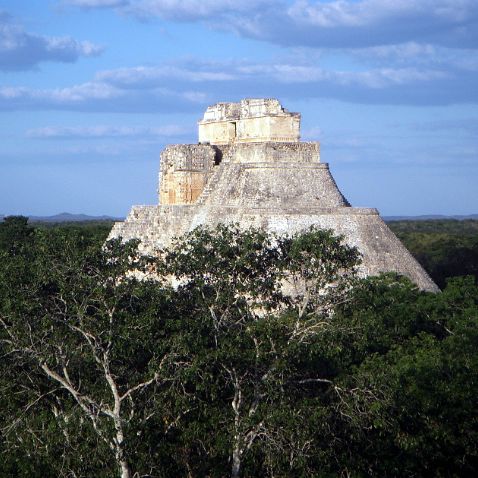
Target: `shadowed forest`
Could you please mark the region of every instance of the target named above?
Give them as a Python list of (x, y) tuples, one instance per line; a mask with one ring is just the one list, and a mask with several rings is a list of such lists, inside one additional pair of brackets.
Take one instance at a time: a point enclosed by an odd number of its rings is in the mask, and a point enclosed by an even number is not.
[(241, 231), (234, 226), (194, 230), (156, 258), (139, 256), (136, 242), (111, 241), (103, 246), (112, 223), (28, 224), (26, 217), (9, 217), (0, 226), (0, 477), (259, 477), (452, 477), (477, 476), (478, 456), (478, 221), (395, 221), (388, 224), (443, 291), (437, 295), (420, 291), (408, 280), (391, 274), (365, 279), (356, 276), (360, 255), (328, 231), (312, 229), (289, 238), (277, 238), (255, 229)]
[(430, 220), (428, 221), (392, 221), (387, 224), (425, 269), (440, 288), (445, 287), (447, 278), (468, 275), (472, 275), (478, 280), (478, 220)]

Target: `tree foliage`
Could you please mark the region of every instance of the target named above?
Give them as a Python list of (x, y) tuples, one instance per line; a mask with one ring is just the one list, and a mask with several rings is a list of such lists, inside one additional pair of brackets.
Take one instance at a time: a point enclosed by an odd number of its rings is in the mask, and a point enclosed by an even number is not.
[(406, 279), (390, 275), (363, 280), (356, 277), (359, 254), (328, 231), (313, 230), (287, 238), (274, 237), (255, 229), (243, 231), (234, 226), (194, 230), (155, 259), (138, 255), (137, 243), (103, 242), (105, 235), (99, 229), (63, 228), (31, 228), (22, 217), (0, 223), (0, 477), (88, 476), (215, 477), (295, 476), (299, 477), (364, 476), (474, 476), (478, 465), (478, 420), (478, 287), (472, 277), (451, 279), (440, 295), (421, 292)]
[(430, 220), (428, 221), (394, 221), (389, 223), (390, 228), (394, 231), (430, 275), (440, 288), (445, 287), (447, 278), (468, 275), (473, 275), (478, 281), (478, 220)]
[[(293, 438), (300, 414), (289, 424), (289, 412), (293, 404), (290, 399), (308, 384), (334, 385), (330, 379), (314, 368), (312, 348), (325, 329), (331, 326), (333, 307), (349, 294), (359, 256), (356, 250), (343, 244), (328, 231), (313, 230), (287, 238), (274, 237), (255, 229), (242, 231), (235, 227), (220, 226), (217, 230), (198, 229), (181, 239), (166, 257), (167, 270), (179, 280), (178, 294), (189, 298), (191, 307), (181, 325), (182, 330), (187, 332), (187, 340), (184, 345), (195, 373), (187, 386), (198, 407), (192, 430), (186, 435), (201, 441), (204, 452), (194, 445), (197, 456), (187, 462), (187, 467), (201, 477), (206, 473), (210, 456), (223, 456), (222, 460), (231, 462), (231, 477), (238, 477), (244, 468), (257, 472), (254, 455), (260, 456), (266, 467), (260, 473), (275, 472), (277, 462), (286, 448), (290, 447), (288, 459), (280, 459), (292, 468), (309, 453), (309, 445), (303, 437)], [(206, 433), (211, 423), (219, 424), (214, 435)], [(217, 476), (225, 474), (222, 468)]]

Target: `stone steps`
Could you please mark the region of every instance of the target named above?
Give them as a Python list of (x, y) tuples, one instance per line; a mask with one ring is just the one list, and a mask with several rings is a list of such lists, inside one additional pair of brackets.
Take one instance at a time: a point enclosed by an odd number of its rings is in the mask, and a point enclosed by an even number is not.
[(216, 168), (206, 185), (201, 194), (198, 198), (195, 204), (198, 205), (203, 205), (209, 196), (214, 190), (219, 181), (222, 176), (224, 169), (220, 163)]

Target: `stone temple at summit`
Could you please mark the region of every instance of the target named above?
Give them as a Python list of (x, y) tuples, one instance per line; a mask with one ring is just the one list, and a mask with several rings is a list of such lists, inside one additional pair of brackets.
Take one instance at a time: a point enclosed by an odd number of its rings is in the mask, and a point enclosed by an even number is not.
[(356, 246), (363, 256), (359, 272), (363, 276), (376, 275), (383, 272), (396, 272), (409, 278), (423, 290), (438, 291), (436, 285), (382, 220), (377, 210), (372, 208), (352, 207), (339, 190), (329, 170), (328, 164), (321, 162), (319, 142), (300, 142), (300, 114), (288, 112), (276, 99), (246, 99), (236, 103), (221, 103), (208, 107), (199, 125), (199, 144), (180, 144), (167, 146), (161, 154), (159, 185), (159, 205), (133, 206), (125, 222), (116, 222), (108, 238), (121, 237), (125, 240), (141, 239), (140, 250), (146, 254), (169, 245), (174, 238), (201, 225), (214, 226), (220, 223), (238, 223), (242, 227), (256, 226), (280, 234), (288, 234), (315, 226), (332, 230), (342, 236), (349, 245)]

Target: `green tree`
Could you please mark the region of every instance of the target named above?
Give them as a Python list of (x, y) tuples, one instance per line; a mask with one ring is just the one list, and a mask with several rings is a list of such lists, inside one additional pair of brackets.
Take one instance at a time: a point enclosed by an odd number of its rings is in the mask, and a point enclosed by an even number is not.
[(367, 394), (359, 393), (347, 398), (355, 430), (351, 441), (350, 465), (352, 469), (365, 475), (369, 473), (379, 476), (475, 476), (478, 464), (478, 422), (476, 414), (478, 403), (478, 289), (471, 277), (452, 280), (440, 295), (421, 293), (407, 280), (389, 277), (368, 279), (354, 291), (353, 307), (348, 307), (339, 319), (355, 330), (348, 345), (352, 367), (344, 383), (359, 390), (369, 389)]
[(23, 216), (7, 216), (0, 223), (0, 251), (10, 255), (18, 255), (24, 252), (29, 245), (31, 245), (34, 233), (34, 229), (28, 225), (28, 218)]
[[(180, 240), (166, 256), (167, 271), (175, 276), (179, 284), (177, 292), (190, 307), (183, 317), (181, 347), (189, 364), (187, 387), (196, 407), (197, 412), (185, 435), (190, 438), (188, 449), (197, 449), (200, 442), (207, 455), (194, 458), (186, 465), (199, 475), (210, 474), (212, 469), (203, 468), (209, 456), (230, 461), (232, 478), (240, 477), (246, 462), (253, 469), (252, 458), (258, 453), (267, 458), (268, 465), (275, 469), (274, 460), (285, 450), (288, 454), (287, 466), (292, 469), (309, 448), (306, 438), (296, 431), (297, 422), (290, 414), (292, 391), (314, 384), (325, 386), (325, 393), (334, 388), (333, 380), (323, 375), (323, 370), (314, 366), (315, 356), (310, 351), (316, 341), (333, 324), (333, 307), (346, 300), (350, 292), (359, 258), (358, 251), (345, 245), (329, 231), (313, 230), (287, 238), (275, 237), (255, 229), (244, 231), (235, 226), (220, 226), (217, 230), (197, 229)], [(215, 476), (224, 476), (225, 469), (213, 470)]]
[(427, 221), (393, 221), (389, 223), (390, 228), (394, 231), (430, 275), (440, 288), (446, 287), (446, 278), (468, 275), (473, 275), (478, 281), (478, 221), (474, 220), (431, 220)]
[(36, 254), (31, 270), (33, 274), (11, 283), (9, 276), (16, 263), (4, 256), (0, 267), (2, 304), (0, 311), (2, 357), (11, 368), (2, 384), (12, 416), (3, 416), (2, 433), (7, 446), (12, 449), (28, 441), (32, 454), (48, 456), (48, 463), (57, 475), (98, 476), (100, 468), (106, 476), (113, 465), (123, 478), (133, 476), (140, 453), (133, 445), (147, 447), (149, 441), (141, 435), (154, 423), (157, 429), (167, 433), (165, 423), (174, 421), (158, 404), (154, 394), (159, 390), (174, 386), (175, 357), (164, 340), (159, 340), (158, 331), (165, 330), (171, 307), (166, 307), (169, 289), (149, 280), (138, 281), (134, 275), (147, 273), (152, 265), (151, 259), (137, 255), (137, 243), (122, 244), (118, 241), (109, 242), (103, 248), (93, 247), (85, 255), (78, 243), (74, 244), (57, 235), (46, 233), (37, 237)]

